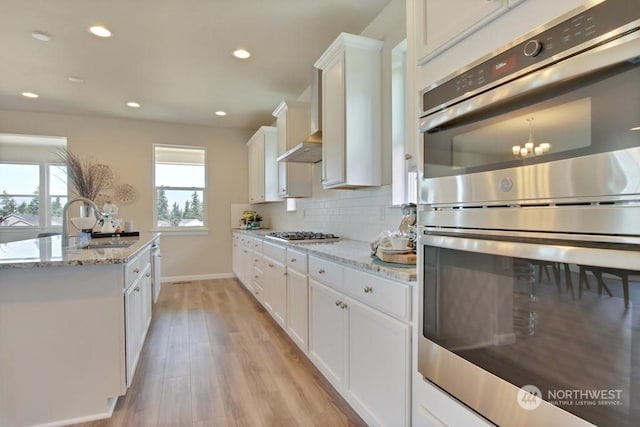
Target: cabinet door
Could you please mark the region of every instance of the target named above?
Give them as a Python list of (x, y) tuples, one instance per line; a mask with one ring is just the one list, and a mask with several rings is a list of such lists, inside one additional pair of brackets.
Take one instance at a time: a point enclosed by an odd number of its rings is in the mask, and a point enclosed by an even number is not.
[(349, 344), (348, 359), (348, 377), (346, 393), (356, 401), (367, 416), (368, 423), (384, 426), (409, 426), (410, 354), (410, 329), (408, 325), (353, 300), (348, 299), (348, 340)]
[(345, 182), (345, 164), (346, 158), (345, 146), (346, 142), (345, 137), (346, 133), (345, 126), (345, 79), (344, 52), (335, 56), (330, 64), (322, 72), (323, 88), (323, 102), (322, 106), (323, 112), (323, 141), (322, 145), (323, 155), (323, 186), (329, 186)]
[(141, 342), (140, 337), (142, 328), (141, 295), (141, 290), (139, 280), (137, 280), (125, 291), (125, 307), (126, 361), (126, 378), (127, 388), (131, 385), (137, 364), (141, 347)]
[(507, 10), (507, 0), (457, 0), (453, 3), (449, 0), (416, 0), (416, 35), (418, 64), (422, 64), (471, 34)]
[(269, 258), (265, 258), (264, 263), (264, 267), (265, 271), (264, 276), (269, 288), (269, 305), (271, 309), (271, 315), (282, 328), (286, 330), (287, 308), (287, 285), (284, 265)]
[(249, 179), (249, 199), (250, 203), (255, 203), (264, 201), (265, 183), (265, 173), (264, 154), (265, 144), (264, 137), (261, 135), (252, 140), (248, 147)]
[(308, 350), (308, 318), (309, 314), (308, 305), (308, 285), (307, 276), (291, 269), (287, 269), (287, 332), (294, 342), (306, 353)]
[(249, 248), (245, 246), (242, 250), (242, 282), (249, 291), (253, 293), (253, 251)]
[(140, 281), (141, 311), (142, 309), (141, 317), (142, 323), (141, 328), (142, 330), (140, 334), (141, 348), (142, 348), (152, 316), (152, 308), (153, 294), (151, 277), (152, 275), (151, 265), (149, 262), (143, 269), (143, 271), (140, 276)]
[(337, 389), (341, 391), (346, 369), (346, 341), (346, 312), (340, 303), (344, 302), (344, 296), (309, 278), (309, 356), (315, 365)]

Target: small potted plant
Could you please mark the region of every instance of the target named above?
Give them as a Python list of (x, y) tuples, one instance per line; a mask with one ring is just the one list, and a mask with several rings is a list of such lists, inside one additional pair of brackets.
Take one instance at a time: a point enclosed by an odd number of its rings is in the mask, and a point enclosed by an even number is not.
[(246, 230), (256, 229), (260, 229), (261, 222), (263, 219), (261, 215), (254, 211), (245, 211), (241, 221), (245, 226)]

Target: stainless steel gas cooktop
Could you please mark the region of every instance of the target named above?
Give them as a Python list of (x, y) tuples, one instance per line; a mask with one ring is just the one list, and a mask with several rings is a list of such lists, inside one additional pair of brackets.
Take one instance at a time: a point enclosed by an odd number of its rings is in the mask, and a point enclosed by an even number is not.
[(266, 237), (277, 240), (295, 243), (324, 243), (333, 242), (339, 240), (339, 237), (332, 234), (328, 234), (317, 232), (304, 231), (288, 232), (282, 231), (284, 232), (271, 232), (266, 235)]

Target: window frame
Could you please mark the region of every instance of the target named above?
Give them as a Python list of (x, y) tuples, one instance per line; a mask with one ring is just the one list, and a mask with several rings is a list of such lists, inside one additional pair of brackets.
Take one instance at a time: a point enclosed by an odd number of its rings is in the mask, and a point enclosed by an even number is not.
[[(56, 225), (52, 224), (52, 218), (50, 214), (50, 199), (59, 195), (50, 195), (50, 185), (49, 172), (51, 166), (64, 166), (63, 163), (44, 160), (35, 161), (19, 160), (14, 161), (6, 160), (0, 160), (0, 164), (5, 165), (38, 165), (38, 185), (39, 191), (37, 195), (38, 201), (38, 224), (30, 226), (13, 226), (15, 227), (0, 226), (0, 231), (5, 233), (31, 231), (62, 231), (62, 225)], [(7, 193), (7, 197), (27, 197), (34, 198), (35, 194), (19, 194)], [(68, 190), (64, 197), (68, 200)], [(68, 180), (65, 184), (68, 188)]]
[[(201, 234), (208, 234), (209, 230), (208, 223), (208, 199), (207, 194), (208, 172), (207, 147), (203, 146), (175, 145), (169, 144), (153, 144), (152, 147), (152, 201), (152, 231), (170, 234), (196, 235)], [(199, 150), (203, 151), (204, 157), (204, 187), (183, 187), (163, 186), (161, 187), (156, 186), (156, 148), (167, 148), (191, 150)], [(165, 190), (190, 191), (202, 191), (202, 210), (203, 226), (180, 226), (160, 227), (158, 224), (158, 192), (159, 188), (164, 188)]]

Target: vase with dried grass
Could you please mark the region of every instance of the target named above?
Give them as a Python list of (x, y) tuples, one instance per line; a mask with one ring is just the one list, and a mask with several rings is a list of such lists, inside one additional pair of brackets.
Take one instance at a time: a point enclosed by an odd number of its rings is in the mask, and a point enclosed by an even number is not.
[[(65, 163), (67, 167), (67, 177), (74, 191), (80, 196), (88, 199), (94, 201), (105, 185), (103, 177), (90, 159), (82, 157), (66, 148), (61, 148), (57, 154), (61, 162)], [(80, 216), (85, 217), (91, 216), (90, 207), (84, 203), (81, 207)]]

